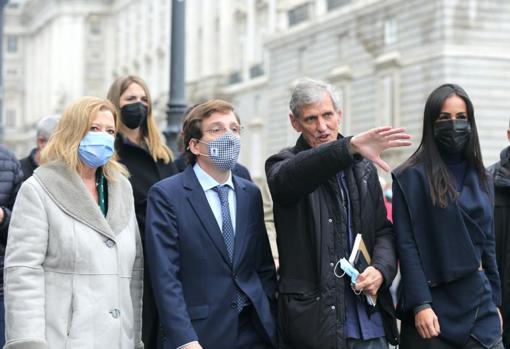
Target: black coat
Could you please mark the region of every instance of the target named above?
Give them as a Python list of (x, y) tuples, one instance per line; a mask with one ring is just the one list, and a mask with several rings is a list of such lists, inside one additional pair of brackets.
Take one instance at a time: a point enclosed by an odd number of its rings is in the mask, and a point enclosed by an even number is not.
[(2, 145), (0, 145), (0, 206), (4, 212), (4, 218), (0, 225), (0, 295), (3, 295), (3, 268), (5, 253), (5, 249), (7, 241), (8, 231), (11, 215), (11, 211), (13, 207), (18, 190), (23, 180), (23, 175), (20, 164), (13, 153)]
[[(126, 166), (130, 174), (129, 179), (133, 189), (136, 218), (139, 226), (145, 255), (152, 252), (145, 249), (145, 222), (148, 192), (151, 186), (157, 182), (174, 174), (177, 172), (172, 162), (166, 164), (161, 160), (155, 161), (148, 151), (131, 142), (119, 134), (117, 137), (115, 145), (121, 163)], [(159, 329), (159, 321), (148, 270), (146, 263), (144, 263), (144, 284), (142, 322), (142, 338), (146, 349), (156, 349)]]
[(23, 176), (23, 180), (25, 181), (26, 180), (33, 175), (34, 170), (38, 167), (38, 165), (35, 161), (34, 157), (37, 151), (37, 148), (34, 148), (27, 157), (20, 159), (20, 163), (22, 168)]
[(333, 267), (336, 261), (344, 255), (347, 238), (346, 223), (341, 214), (338, 202), (340, 194), (335, 175), (343, 169), (347, 174), (355, 233), (361, 233), (372, 258), (372, 265), (384, 274), (384, 282), (379, 292), (378, 302), (388, 340), (394, 344), (398, 339), (393, 305), (388, 289), (396, 273), (396, 256), (392, 226), (386, 218), (386, 211), (376, 169), (369, 161), (352, 158), (347, 149), (349, 139), (341, 139), (312, 149), (301, 136), (295, 146), (269, 158), (266, 163), (267, 179), (274, 203), (274, 214), (280, 262), (280, 273), (278, 311), (278, 329), (282, 348), (302, 349), (317, 348), (345, 348), (344, 278), (339, 279), (334, 276)]
[(488, 169), (494, 179), (495, 191), (495, 209), (494, 213), (496, 246), (496, 258), (498, 266), (502, 289), (502, 311), (504, 327), (503, 336), (504, 344), (506, 348), (510, 348), (510, 147), (506, 147), (500, 154), (500, 161), (494, 164)]
[(124, 138), (118, 134), (115, 144), (120, 163), (126, 166), (130, 174), (129, 179), (133, 188), (135, 208), (136, 215), (142, 238), (142, 242), (144, 242), (145, 224), (145, 218), (147, 202), (147, 195), (151, 186), (157, 182), (172, 175), (178, 173), (172, 161), (166, 165), (162, 160), (155, 161), (148, 151)]

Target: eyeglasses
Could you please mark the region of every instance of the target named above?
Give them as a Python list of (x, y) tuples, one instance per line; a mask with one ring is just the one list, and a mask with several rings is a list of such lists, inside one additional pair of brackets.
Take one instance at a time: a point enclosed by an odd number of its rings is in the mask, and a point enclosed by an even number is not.
[(217, 126), (210, 129), (203, 131), (206, 132), (212, 136), (221, 136), (223, 135), (229, 130), (236, 135), (240, 135), (242, 130), (244, 129), (244, 127), (239, 125), (232, 125), (234, 126), (230, 126), (230, 128), (221, 127)]

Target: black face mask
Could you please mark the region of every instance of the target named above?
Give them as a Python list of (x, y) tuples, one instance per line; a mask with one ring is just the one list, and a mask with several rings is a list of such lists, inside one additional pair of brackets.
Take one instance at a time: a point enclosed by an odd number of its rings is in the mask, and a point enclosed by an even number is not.
[(464, 119), (457, 119), (455, 120), (439, 121), (434, 124), (434, 137), (436, 144), (440, 150), (449, 153), (457, 153), (465, 149), (466, 146), (470, 139), (471, 133), (471, 127), (468, 121)]
[(135, 102), (137, 103), (133, 103), (125, 105), (121, 108), (121, 119), (124, 124), (127, 127), (131, 129), (135, 129), (141, 126), (146, 120), (148, 112), (148, 108), (140, 102)]

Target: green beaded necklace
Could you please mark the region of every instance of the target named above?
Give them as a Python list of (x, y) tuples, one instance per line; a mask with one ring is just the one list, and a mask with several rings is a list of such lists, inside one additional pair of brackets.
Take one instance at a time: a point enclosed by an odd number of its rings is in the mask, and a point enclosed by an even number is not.
[(102, 168), (98, 168), (96, 172), (96, 187), (98, 194), (98, 202), (100, 209), (104, 216), (106, 216), (107, 212), (107, 210), (105, 200), (105, 178), (103, 173)]

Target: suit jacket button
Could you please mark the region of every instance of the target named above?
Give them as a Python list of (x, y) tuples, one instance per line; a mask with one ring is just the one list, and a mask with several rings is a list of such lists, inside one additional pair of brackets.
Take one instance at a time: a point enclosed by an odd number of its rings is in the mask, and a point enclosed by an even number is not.
[(233, 309), (237, 309), (237, 304), (238, 303), (234, 302), (231, 304), (231, 308)]
[(237, 279), (237, 275), (234, 271), (234, 273), (232, 273), (232, 277), (234, 280)]
[(113, 248), (115, 244), (115, 242), (113, 240), (109, 239), (108, 238), (105, 242), (105, 243), (108, 248)]
[(110, 311), (111, 316), (115, 319), (119, 318), (120, 316), (120, 310), (118, 309), (114, 309)]

